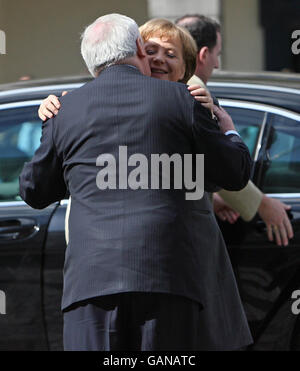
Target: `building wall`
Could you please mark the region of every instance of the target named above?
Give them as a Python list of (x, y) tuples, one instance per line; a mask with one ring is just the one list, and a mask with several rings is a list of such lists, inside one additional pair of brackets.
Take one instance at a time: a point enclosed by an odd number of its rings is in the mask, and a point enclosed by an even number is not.
[(80, 54), (80, 34), (86, 25), (92, 22), (99, 16), (114, 12), (125, 14), (133, 18), (140, 24), (144, 23), (148, 18), (147, 0), (111, 0), (107, 1), (101, 0), (88, 0), (84, 2), (71, 0), (0, 0), (0, 29), (5, 30), (7, 38), (7, 55), (0, 55), (0, 83), (4, 83), (18, 80), (22, 75), (29, 75), (33, 78), (42, 78), (58, 76), (85, 74), (86, 70)]
[(149, 17), (152, 18), (157, 17), (161, 18), (161, 17), (169, 19), (173, 21), (177, 18), (186, 14), (190, 13), (198, 13), (207, 15), (216, 19), (219, 19), (220, 4), (220, 0), (209, 0), (211, 1), (203, 0), (148, 0), (148, 9)]
[(200, 13), (219, 20), (222, 26), (223, 46), (223, 53), (221, 59), (221, 69), (239, 71), (261, 71), (265, 68), (264, 53), (264, 33), (259, 21), (259, 0), (123, 0), (89, 0), (82, 2), (71, 0), (52, 0), (51, 2), (44, 0), (0, 0), (0, 29), (6, 32), (6, 55), (0, 55), (0, 83), (15, 81), (25, 75), (29, 75), (33, 78), (40, 78), (86, 74), (86, 69), (80, 54), (80, 34), (85, 26), (101, 15), (113, 12), (125, 14), (134, 18), (139, 25), (154, 17), (164, 17), (173, 21), (177, 18), (187, 13)]
[[(6, 32), (6, 28), (5, 19), (6, 19), (4, 11), (4, 0), (0, 0), (0, 30)], [(6, 57), (7, 59), (6, 55), (4, 55), (0, 54), (0, 82), (3, 81), (4, 76), (4, 72), (2, 66), (5, 60)]]
[(259, 22), (259, 0), (222, 0), (222, 15), (221, 19), (223, 43), (222, 68), (227, 70), (242, 71), (262, 71), (264, 68), (264, 54), (263, 50), (264, 46), (264, 37), (263, 30)]

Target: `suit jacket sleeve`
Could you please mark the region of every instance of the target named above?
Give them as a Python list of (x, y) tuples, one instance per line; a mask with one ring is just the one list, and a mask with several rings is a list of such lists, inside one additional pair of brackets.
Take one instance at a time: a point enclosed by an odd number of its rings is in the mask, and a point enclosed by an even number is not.
[(43, 123), (42, 128), (42, 134), (40, 146), (35, 153), (33, 158), (29, 163), (25, 163), (19, 178), (20, 190), (20, 195), (25, 202), (32, 207), (37, 209), (41, 209), (46, 207), (52, 203), (60, 200), (64, 198), (66, 194), (66, 187), (63, 176), (62, 159), (57, 154), (53, 139), (54, 118)]
[(240, 191), (234, 192), (223, 190), (220, 191), (219, 194), (224, 200), (227, 204), (240, 213), (241, 218), (245, 221), (250, 221), (254, 217), (257, 212), (263, 196), (263, 193), (254, 185), (252, 181), (249, 181), (246, 187)]
[[(204, 153), (205, 165), (205, 183), (209, 182), (219, 187), (232, 191), (237, 191), (245, 187), (249, 180), (252, 161), (250, 155), (249, 150), (240, 137), (234, 134), (226, 135), (220, 132), (219, 127), (216, 121), (211, 119), (208, 110), (203, 107), (200, 103), (194, 100), (193, 117), (193, 121), (192, 130), (197, 153)], [(206, 187), (206, 191), (212, 191), (211, 187)]]

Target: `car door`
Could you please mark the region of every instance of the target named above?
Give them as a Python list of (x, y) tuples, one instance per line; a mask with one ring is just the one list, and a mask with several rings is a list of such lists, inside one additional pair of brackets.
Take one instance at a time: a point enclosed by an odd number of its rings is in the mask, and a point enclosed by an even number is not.
[[(290, 242), (288, 247), (278, 246), (268, 240), (265, 225), (257, 215), (249, 224), (240, 220), (234, 225), (220, 222), (227, 244), (237, 280), (241, 296), (246, 313), (255, 341), (253, 349), (262, 350), (281, 350), (300, 349), (296, 318), (291, 309), (292, 303), (291, 295), (293, 291), (300, 288), (299, 266), (300, 252), (299, 218), (300, 168), (300, 115), (268, 106), (244, 103), (237, 104), (241, 109), (231, 108), (228, 101), (227, 111), (231, 114), (238, 129), (249, 117), (247, 109), (260, 110), (264, 116), (257, 139), (252, 138), (252, 142), (256, 140), (255, 147), (252, 153), (255, 163), (252, 175), (253, 180), (263, 192), (292, 206), (291, 215), (295, 236)], [(248, 139), (244, 137), (246, 144)]]
[(51, 217), (57, 207), (56, 203), (43, 210), (34, 210), (23, 202), (19, 195), (18, 177), (23, 167), (24, 162), (30, 160), (39, 144), (41, 133), (41, 122), (36, 114), (39, 101), (28, 101), (0, 105), (0, 289), (2, 293), (2, 312), (0, 316), (0, 350), (47, 350), (47, 340), (43, 315), (43, 295), (42, 288), (43, 249), (47, 233), (47, 227)]
[(289, 213), (294, 232), (294, 236), (287, 247), (276, 247), (272, 249), (267, 249), (266, 258), (274, 264), (268, 267), (268, 271), (278, 295), (275, 296), (269, 306), (267, 319), (259, 332), (258, 343), (262, 344), (272, 334), (274, 346), (287, 350), (300, 350), (300, 325), (296, 315), (292, 312), (293, 295), (300, 287), (300, 168), (300, 115), (279, 109), (270, 111), (266, 131), (266, 145), (260, 165), (260, 176), (257, 180), (259, 187), (269, 196), (291, 206)]

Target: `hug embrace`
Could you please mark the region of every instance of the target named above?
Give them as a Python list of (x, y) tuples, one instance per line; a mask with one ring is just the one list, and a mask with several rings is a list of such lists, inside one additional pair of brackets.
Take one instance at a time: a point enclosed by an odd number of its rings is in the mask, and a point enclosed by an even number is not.
[[(20, 195), (33, 208), (42, 208), (62, 199), (69, 191), (71, 199), (67, 222), (68, 230), (65, 260), (62, 305), (64, 320), (64, 350), (237, 350), (251, 344), (252, 340), (225, 244), (213, 212), (210, 193), (220, 189), (235, 191), (243, 189), (249, 181), (251, 164), (249, 151), (237, 132), (232, 121), (221, 108), (215, 105), (208, 91), (199, 85), (186, 86), (196, 70), (197, 45), (187, 30), (166, 20), (151, 20), (139, 29), (135, 21), (123, 15), (111, 14), (99, 18), (85, 29), (82, 38), (81, 53), (94, 80), (60, 98), (59, 105), (53, 96), (39, 112), (51, 111), (50, 118), (44, 121), (40, 146), (31, 161), (25, 165), (20, 177)], [(165, 178), (165, 171), (158, 174), (158, 187), (108, 187), (102, 186), (106, 179), (103, 173), (99, 184), (99, 166), (105, 167), (108, 177), (112, 174), (122, 178), (121, 167), (110, 165), (109, 158), (125, 161), (119, 151), (119, 147), (126, 147), (126, 163), (131, 158), (134, 165), (138, 167), (141, 161), (131, 156), (138, 154), (149, 160), (151, 156), (167, 154), (171, 163), (173, 155), (204, 155), (203, 198), (186, 199), (187, 186), (176, 187), (177, 180), (172, 170), (168, 176), (171, 187), (160, 187)], [(188, 165), (195, 175), (198, 161), (190, 161)], [(103, 154), (113, 156), (101, 158), (101, 164), (96, 160)], [(138, 183), (142, 172), (134, 179)]]

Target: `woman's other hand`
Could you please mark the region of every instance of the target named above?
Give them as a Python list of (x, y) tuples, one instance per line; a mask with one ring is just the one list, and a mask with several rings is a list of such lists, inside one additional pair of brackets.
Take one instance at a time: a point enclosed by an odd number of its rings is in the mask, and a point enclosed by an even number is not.
[(221, 197), (219, 194), (215, 193), (213, 195), (213, 205), (215, 214), (223, 221), (227, 221), (231, 224), (234, 224), (237, 220), (239, 218), (240, 214), (229, 206)]
[(214, 106), (213, 100), (209, 91), (201, 86), (202, 85), (192, 85), (188, 87), (189, 92), (190, 90), (191, 95), (205, 107), (211, 111), (212, 116), (213, 118), (213, 104)]
[[(58, 111), (60, 108), (60, 103), (58, 98), (54, 95), (50, 95), (45, 99), (43, 100), (39, 108), (38, 113), (39, 116), (42, 121), (46, 121), (48, 119), (53, 117), (53, 115), (57, 115)], [(62, 96), (66, 95), (69, 92), (65, 91), (62, 94)]]

